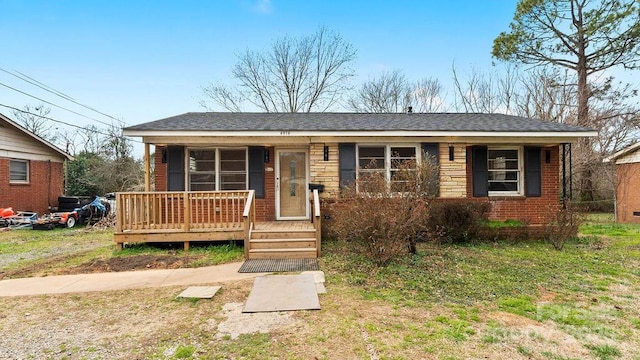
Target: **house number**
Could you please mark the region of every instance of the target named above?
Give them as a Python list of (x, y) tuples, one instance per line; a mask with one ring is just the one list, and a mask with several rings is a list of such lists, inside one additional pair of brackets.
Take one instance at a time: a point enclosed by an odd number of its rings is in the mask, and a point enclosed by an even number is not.
[(290, 131), (280, 131), (280, 135), (283, 136), (288, 136), (290, 135)]

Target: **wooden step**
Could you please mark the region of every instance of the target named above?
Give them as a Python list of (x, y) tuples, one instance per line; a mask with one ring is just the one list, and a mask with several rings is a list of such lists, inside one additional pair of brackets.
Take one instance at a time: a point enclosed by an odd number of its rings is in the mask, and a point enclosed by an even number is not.
[(253, 230), (251, 234), (251, 239), (274, 239), (297, 238), (315, 238), (315, 230), (311, 229), (312, 230), (289, 230), (291, 231), (283, 230)]
[(300, 258), (317, 258), (317, 248), (288, 248), (286, 249), (253, 249), (249, 250), (249, 259), (257, 259)]
[(316, 245), (316, 238), (286, 238), (282, 239), (250, 239), (250, 249), (263, 249), (296, 248), (314, 248)]

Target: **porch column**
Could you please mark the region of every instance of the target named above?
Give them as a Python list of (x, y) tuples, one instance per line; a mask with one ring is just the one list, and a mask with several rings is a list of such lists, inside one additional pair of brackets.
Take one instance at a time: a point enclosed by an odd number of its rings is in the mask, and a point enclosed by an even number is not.
[(144, 147), (144, 155), (145, 177), (145, 189), (146, 193), (151, 191), (150, 186), (150, 167), (150, 144), (145, 142)]

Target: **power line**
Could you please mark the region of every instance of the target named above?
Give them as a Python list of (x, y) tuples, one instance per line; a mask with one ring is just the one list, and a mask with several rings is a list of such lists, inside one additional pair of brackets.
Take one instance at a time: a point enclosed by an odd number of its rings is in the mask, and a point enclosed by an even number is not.
[(64, 99), (80, 106), (114, 120), (120, 122), (125, 123), (122, 120), (100, 111), (90, 106), (80, 103), (70, 96), (55, 89), (19, 71), (15, 72), (21, 75), (19, 75), (7, 70), (0, 68), (0, 71), (4, 72), (15, 77), (35, 86)]
[(77, 112), (64, 107), (53, 103), (35, 96), (10, 86), (0, 82), (0, 86), (2, 86), (30, 97), (50, 105), (67, 111), (80, 116), (88, 119), (93, 120), (104, 125), (110, 126), (112, 125), (94, 118)]
[[(45, 116), (37, 114), (24, 110), (11, 106), (0, 103), (0, 106), (16, 111), (34, 116), (59, 123), (76, 128), (83, 130), (87, 130), (87, 128), (60, 120)], [(98, 134), (106, 136), (111, 136), (112, 134), (105, 133), (94, 129), (93, 131)], [(128, 139), (134, 142), (142, 143), (144, 142), (134, 139)]]

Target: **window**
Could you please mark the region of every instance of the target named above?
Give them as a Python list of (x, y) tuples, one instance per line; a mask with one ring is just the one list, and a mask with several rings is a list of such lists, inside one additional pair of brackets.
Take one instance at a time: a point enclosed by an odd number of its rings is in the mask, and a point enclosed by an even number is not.
[(416, 162), (419, 151), (417, 146), (369, 145), (362, 145), (357, 148), (358, 169), (357, 174), (361, 184), (367, 182), (366, 177), (378, 174), (383, 176), (385, 180), (391, 184), (392, 188), (395, 187), (394, 184), (399, 184), (403, 180), (397, 180), (398, 171), (402, 164), (408, 162)]
[(416, 160), (416, 147), (390, 147), (390, 181), (392, 189), (399, 192), (403, 187), (403, 182), (406, 181), (406, 177), (407, 173), (406, 172), (403, 180), (399, 170), (402, 169), (407, 169), (407, 167), (415, 168)]
[(189, 173), (190, 191), (246, 190), (247, 186), (247, 154), (246, 149), (191, 149), (189, 152)]
[(246, 149), (220, 149), (220, 190), (245, 190), (247, 181), (246, 160)]
[(190, 190), (195, 191), (211, 191), (216, 190), (216, 150), (189, 150), (189, 164), (190, 186)]
[(10, 160), (10, 183), (29, 183), (29, 161), (25, 160)]
[(498, 195), (521, 194), (521, 152), (519, 148), (489, 148), (487, 152), (488, 187), (489, 195)]

